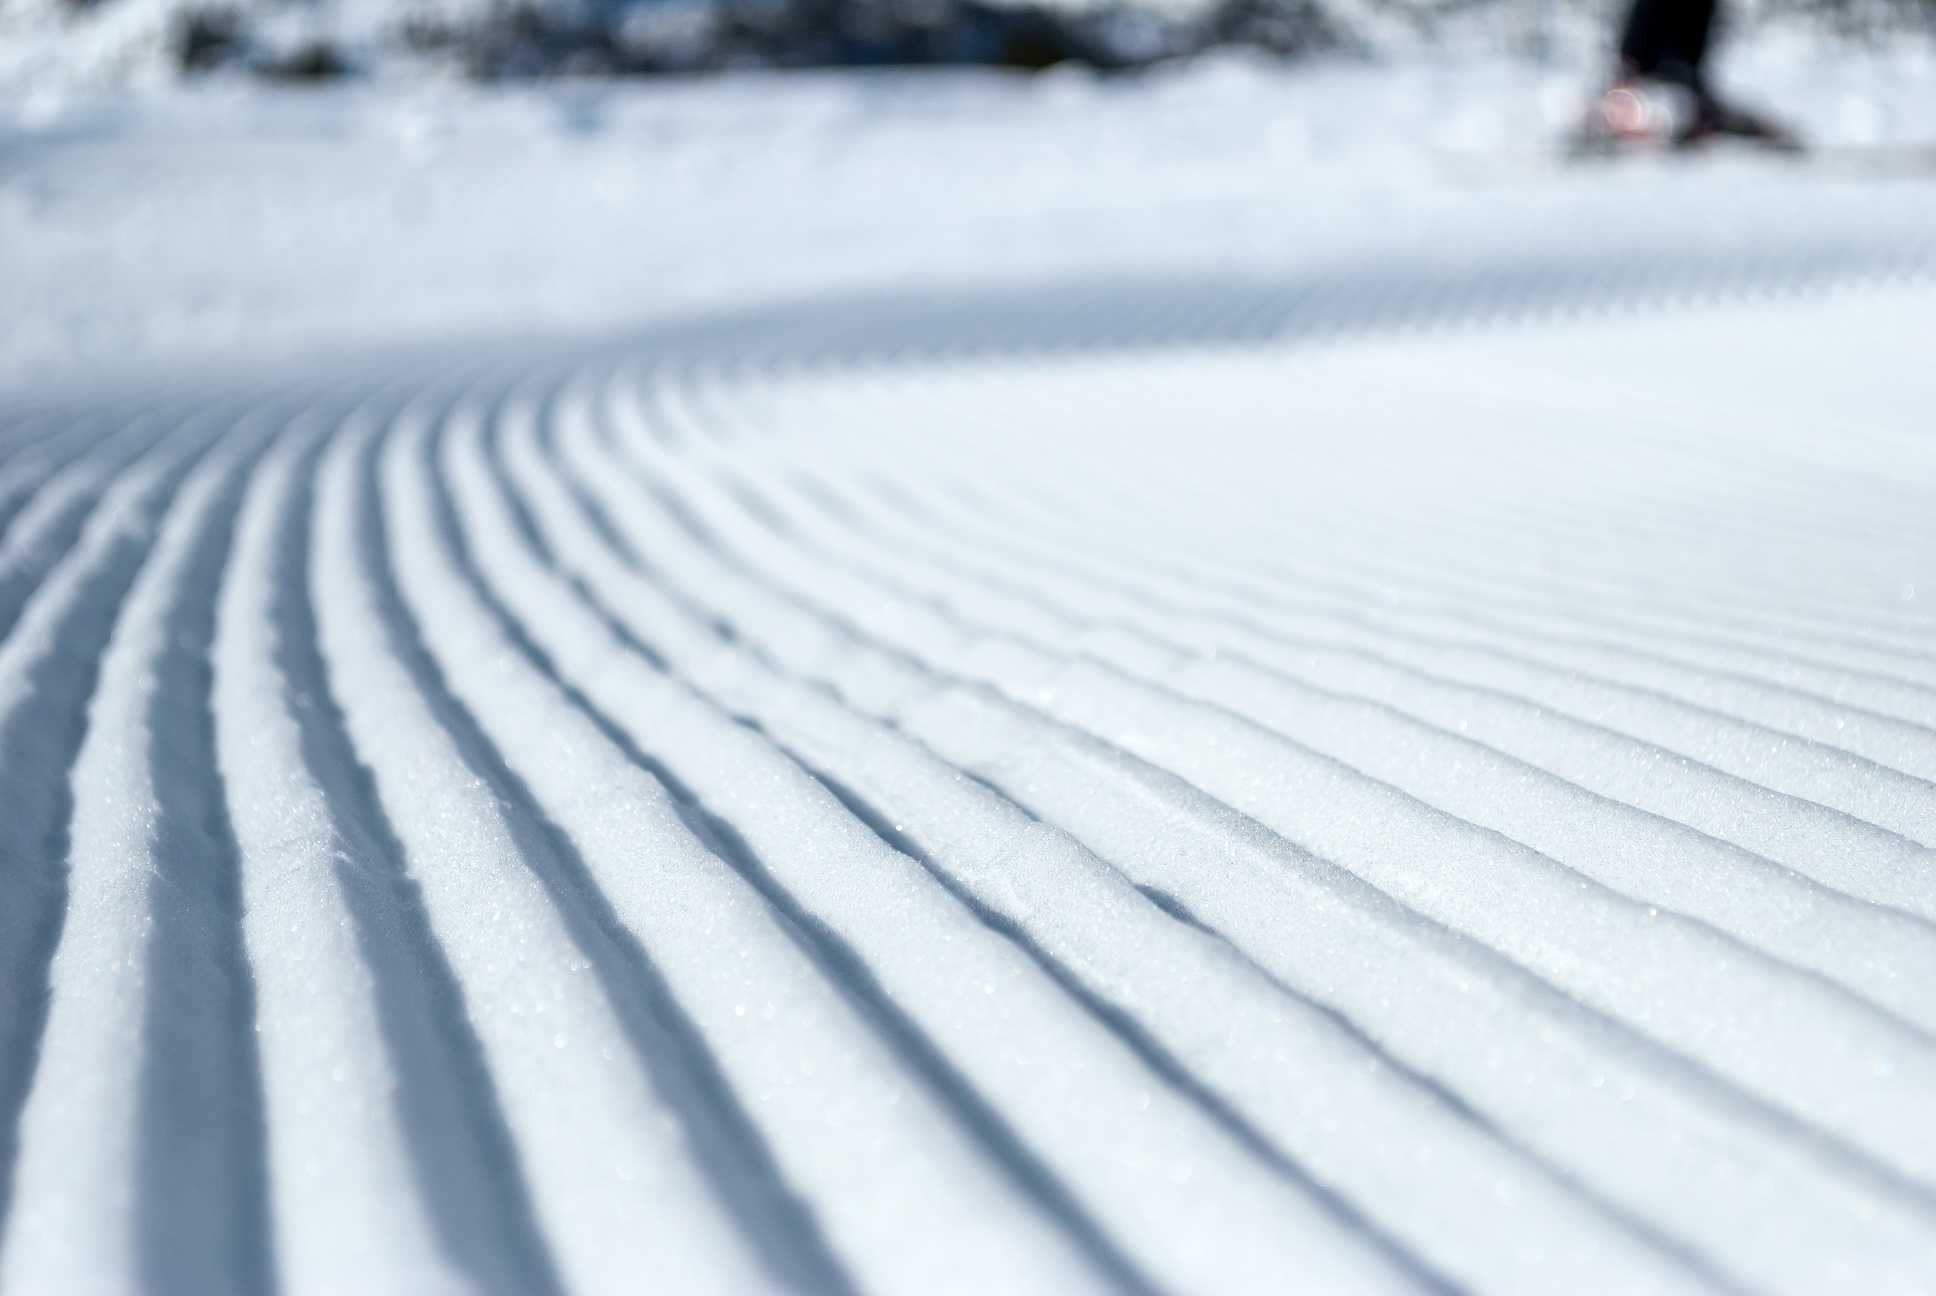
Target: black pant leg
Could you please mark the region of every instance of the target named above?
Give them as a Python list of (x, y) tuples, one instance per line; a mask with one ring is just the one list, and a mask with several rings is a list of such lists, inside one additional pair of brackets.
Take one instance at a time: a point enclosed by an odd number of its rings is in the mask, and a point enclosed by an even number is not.
[(1716, 0), (1635, 0), (1622, 33), (1619, 51), (1623, 60), (1642, 74), (1663, 76), (1698, 86), (1717, 8)]

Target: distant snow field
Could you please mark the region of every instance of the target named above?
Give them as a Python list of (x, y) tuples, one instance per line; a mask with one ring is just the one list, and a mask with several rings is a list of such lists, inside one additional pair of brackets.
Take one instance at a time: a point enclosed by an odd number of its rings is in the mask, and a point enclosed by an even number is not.
[[(1936, 1274), (1936, 320), (1929, 176), (1844, 154), (1806, 165), (1741, 156), (1565, 169), (1537, 141), (1577, 108), (1579, 76), (1515, 63), (1286, 74), (1231, 62), (1135, 83), (828, 77), (509, 93), (381, 87), (289, 99), (233, 86), (151, 100), (21, 97), (0, 145), (0, 1292), (1672, 1292), (1915, 1293)], [(1914, 55), (1819, 65), (1768, 56), (1741, 75), (1850, 144), (1918, 139), (1936, 92)]]

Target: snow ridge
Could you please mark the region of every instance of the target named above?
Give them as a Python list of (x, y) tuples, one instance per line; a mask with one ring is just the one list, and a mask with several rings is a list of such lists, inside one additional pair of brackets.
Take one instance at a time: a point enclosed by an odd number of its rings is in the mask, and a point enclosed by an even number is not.
[[(1917, 1291), (1936, 1268), (1936, 623), (1926, 611), (1933, 453), (1911, 420), (1928, 402), (1873, 378), (1912, 373), (1930, 298), (1913, 287), (1511, 329), (1260, 343), (1256, 302), (1231, 305), (1232, 345), (1200, 299), (1175, 346), (909, 355), (903, 307), (790, 326), (804, 354), (733, 335), (263, 391), (250, 398), (23, 412), (0, 445), (0, 1284), (0, 1291), (625, 1291), (944, 1291), (1359, 1291)], [(1131, 339), (1165, 331), (1156, 302), (1096, 325)], [(1654, 363), (1666, 351), (1699, 365), (1698, 402)], [(966, 341), (994, 332), (989, 306), (955, 306)], [(1759, 426), (1702, 416), (1732, 398)]]

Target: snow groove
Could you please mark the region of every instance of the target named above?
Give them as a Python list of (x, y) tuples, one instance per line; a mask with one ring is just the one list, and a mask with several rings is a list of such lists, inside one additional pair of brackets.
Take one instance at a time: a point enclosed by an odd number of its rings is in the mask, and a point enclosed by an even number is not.
[[(920, 541), (912, 536), (864, 537), (851, 554), (818, 547), (816, 535), (745, 488), (719, 488), (722, 507), (737, 505), (823, 569), (846, 567), (875, 594), (869, 611), (881, 613), (880, 592), (915, 605), (961, 642), (962, 670), (1188, 775), (1250, 812), (1293, 838), (1335, 857), (1405, 901), (1481, 936), (1572, 990), (1657, 1033), (1725, 1073), (1738, 1074), (1779, 1102), (1840, 1126), (1871, 1159), (1913, 1179), (1928, 1179), (1929, 1168), (1896, 1139), (1902, 1127), (1924, 1119), (1931, 1041), (1916, 1029), (1822, 995), (1822, 988), (1671, 913), (1595, 893), (1579, 876), (1451, 816), (1431, 814), (1386, 784), (1364, 779), (1349, 765), (1273, 736), (1223, 708), (1194, 707), (1094, 659), (1066, 664), (1024, 634), (982, 631), (971, 618), (990, 615), (1066, 642), (1081, 639), (1035, 599), (1017, 599), (946, 567), (947, 593), (905, 585)], [(1818, 1013), (1813, 1027), (1785, 1064), (1769, 1067), (1764, 1013)], [(1447, 848), (1462, 864), (1457, 883), (1417, 871), (1405, 856)], [(1644, 988), (1648, 967), (1706, 991), (1688, 1000)], [(1353, 825), (1380, 821), (1382, 833), (1366, 838)], [(1570, 934), (1561, 953), (1550, 942), (1556, 925)], [(1718, 1021), (1711, 1009), (1731, 995), (1739, 996)], [(1472, 873), (1487, 866), (1499, 870), (1482, 883)], [(947, 654), (947, 645), (924, 642), (921, 650)], [(1656, 949), (1634, 967), (1630, 951)], [(1823, 1065), (1835, 1049), (1847, 1049), (1842, 1062)], [(1284, 788), (1300, 793), (1286, 804)]]
[[(26, 1289), (95, 1289), (126, 1271), (161, 1289), (258, 1290), (268, 1282), (259, 1106), (255, 1085), (252, 991), (239, 954), (233, 845), (219, 804), (207, 701), (207, 627), (241, 481), (263, 436), (255, 425), (231, 433), (187, 478), (117, 616), (74, 770), (67, 906), (48, 979), (51, 999), (35, 1082), (21, 1117), (16, 1240), (6, 1251), (4, 1282)], [(176, 1173), (199, 1185), (193, 1194), (173, 1190)]]
[[(1629, 301), (1683, 284), (1667, 261), (1615, 293), (1534, 271), (1466, 297), (1434, 282), (1146, 289), (1075, 286), (1024, 323), (1018, 297), (861, 302), (466, 367), (392, 364), (275, 389), (20, 409), (0, 438), (0, 1292), (276, 1292), (959, 1291), (1920, 1292), (1936, 1265), (1936, 643), (1932, 456), (1911, 414), (1862, 393), (1876, 365), (1924, 373), (1904, 332), (1865, 325), (1860, 294), (1781, 303), (1810, 330), (1715, 306), (1525, 329), (1387, 329), (1464, 311)], [(1662, 346), (1705, 366), (1701, 391), (1651, 390), (1603, 413)], [(1807, 376), (1801, 331), (1844, 366)], [(1765, 426), (1701, 417), (1731, 399)]]
[[(89, 712), (119, 610), (147, 557), (155, 526), (198, 455), (234, 412), (216, 406), (179, 431), (173, 456), (145, 460), (112, 482), (71, 548), (30, 595), (12, 632), (0, 646), (0, 765), (12, 801), (0, 832), (0, 857), (6, 862), (0, 917), (0, 1146), (0, 1206), (14, 1239), (33, 1237), (36, 1205), (19, 1201), (24, 1168), (34, 1155), (22, 1145), (22, 1123), (41, 1068), (53, 1004), (52, 970), (64, 930), (78, 808), (71, 779), (91, 725)], [(112, 1211), (130, 1196), (134, 1167), (124, 1161), (116, 1167), (115, 1188), (94, 1206)], [(0, 1252), (0, 1282), (19, 1265), (32, 1271), (31, 1242), (14, 1241)], [(52, 1244), (69, 1262), (87, 1265), (82, 1236), (66, 1236)], [(68, 1174), (65, 1166), (52, 1172), (56, 1192)], [(102, 743), (125, 740), (112, 732)], [(64, 1162), (57, 1145), (46, 1150)], [(124, 991), (115, 1000), (128, 1009)], [(131, 1083), (123, 1100), (134, 1100)], [(89, 1138), (91, 1151), (104, 1142)]]
[[(997, 1095), (1054, 1164), (1075, 1159), (1119, 1171), (1202, 1158), (1209, 1180), (1187, 1206), (1153, 1193), (1136, 1176), (1095, 1174), (1078, 1188), (1152, 1266), (1167, 1270), (1167, 1285), (1189, 1288), (1211, 1281), (1238, 1289), (1268, 1289), (1291, 1264), (1302, 1264), (1335, 1285), (1390, 1285), (1379, 1272), (1392, 1261), (1363, 1251), (1357, 1239), (1307, 1220), (1315, 1205), (1286, 1192), (1273, 1169), (1203, 1136), (1199, 1127), (1216, 1116), (1191, 1106), (1187, 1092), (1152, 1091), (1127, 1061), (1137, 1049), (1067, 996), (1029, 952), (991, 934), (957, 890), (920, 867), (922, 860), (868, 842), (838, 798), (789, 761), (762, 760), (730, 718), (700, 714), (692, 719), (719, 731), (703, 748), (691, 748), (680, 785), (742, 805), (749, 800), (721, 775), (718, 749), (748, 748), (737, 761), (779, 786), (752, 806), (732, 831), (747, 855), (788, 878), (804, 867), (816, 870), (810, 897), (831, 910), (790, 913), (800, 927), (841, 932), (839, 962), (874, 984), (890, 969), (921, 1017), (942, 1019), (974, 1070), (949, 1087), (974, 1086), (982, 1109)], [(958, 965), (939, 969), (891, 936), (905, 918), (826, 880), (837, 873), (828, 849), (873, 862), (881, 874), (882, 898), (950, 931)], [(1151, 1255), (1144, 1240), (1155, 1219), (1184, 1211), (1191, 1243)], [(978, 1014), (953, 1006), (951, 1019), (936, 1010), (959, 996), (951, 981), (963, 976), (984, 987), (987, 1002)], [(1058, 1053), (1070, 1075), (1047, 1087), (1039, 1078), (1022, 1087), (1022, 1067), (1038, 1076), (1059, 1069), (1043, 1060)], [(771, 807), (796, 806), (795, 823), (776, 817)], [(935, 1052), (926, 1030), (916, 1029), (922, 1053)], [(1009, 1059), (992, 1068), (982, 1060), (1005, 1049)], [(662, 741), (673, 742), (688, 726), (672, 725)], [(556, 615), (528, 619), (533, 625), (557, 625)], [(1069, 1083), (1085, 1073), (1092, 1078), (1078, 1091)], [(802, 852), (802, 835), (824, 846)], [(796, 820), (809, 809), (819, 810), (803, 827)], [(1012, 1132), (1003, 1141), (1022, 1147)]]
[[(1707, 919), (1750, 942), (1859, 990), (1926, 1033), (1936, 1024), (1921, 986), (1936, 969), (1913, 971), (1936, 954), (1936, 928), (1899, 913), (1878, 912), (1738, 850), (1729, 850), (1670, 820), (1631, 813), (1617, 802), (1580, 791), (1531, 764), (1507, 758), (1432, 724), (1413, 720), (1393, 708), (1315, 686), (1225, 651), (1206, 663), (1177, 641), (1116, 620), (1104, 636), (1077, 625), (1064, 633), (1072, 641), (1091, 637), (1096, 654), (1125, 670), (1144, 673), (1181, 691), (1259, 720), (1283, 735), (1325, 734), (1329, 750), (1360, 770), (1411, 789), (1441, 809), (1500, 832), (1631, 895)], [(1093, 603), (1132, 618), (1135, 604), (1106, 599), (1107, 584), (1054, 582), (1055, 596), (1067, 608)], [(999, 526), (975, 531), (968, 543), (984, 553), (998, 553), (1009, 530)], [(1174, 624), (1188, 621), (1172, 604), (1146, 591), (1140, 596)], [(1032, 550), (1026, 557), (1039, 583), (1052, 568), (1052, 558)], [(946, 500), (928, 500), (928, 518), (944, 520)], [(1475, 769), (1487, 776), (1482, 784), (1470, 778)], [(1699, 872), (1679, 866), (1699, 862)]]
[[(478, 1289), (540, 1293), (558, 1288), (477, 1039), (465, 1020), (461, 990), (432, 932), (398, 840), (378, 807), (368, 772), (350, 745), (318, 651), (308, 575), (318, 437), (297, 434), (274, 453), (241, 517), (244, 535), (227, 583), (217, 670), (224, 765), (243, 847), (252, 958), (262, 993), (278, 997), (261, 1012), (268, 1103), (313, 1112), (316, 1118), (282, 1132), (289, 1145), (275, 1156), (278, 1240), (287, 1288), (329, 1291), (393, 1282), (420, 1291), (463, 1286), (446, 1274), (445, 1250)], [(364, 1094), (393, 1088), (396, 1105), (371, 1104)]]
[[(685, 526), (689, 533), (715, 548), (714, 559), (718, 558), (719, 528), (743, 527), (739, 538), (756, 549), (759, 569), (788, 574), (800, 588), (828, 590), (841, 585), (835, 566), (801, 555), (790, 537), (783, 538), (770, 533), (766, 524), (774, 517), (769, 507), (758, 506), (752, 516), (735, 517), (752, 498), (744, 491), (734, 492), (703, 476), (687, 475), (684, 485), (712, 498), (715, 510), (702, 518), (694, 516), (689, 506), (673, 510), (686, 518)], [(1758, 1110), (1752, 1102), (1743, 1107), (1741, 1094), (1721, 1094), (1721, 1101), (1737, 1120), (1746, 1117), (1751, 1124), (1769, 1124), (1798, 1135), (1818, 1153), (1824, 1150), (1816, 1137), (1787, 1118)], [(937, 617), (930, 608), (917, 603), (907, 610), (928, 627), (926, 643), (939, 646), (961, 637), (957, 627), (945, 617)], [(1654, 1179), (1648, 1189), (1658, 1210), (1661, 1201), (1680, 1198), (1685, 1187), (1685, 1175), (1695, 1167), (1683, 1167), (1673, 1185)], [(700, 553), (684, 553), (674, 565), (684, 571), (712, 567), (708, 583), (717, 584), (719, 571), (716, 561), (709, 565)], [(880, 611), (878, 590), (864, 587), (857, 595), (856, 615), (865, 618)], [(587, 482), (607, 483), (624, 477), (627, 465), (605, 464), (587, 476)], [(1763, 1239), (1757, 1254), (1743, 1259), (1757, 1268), (1773, 1264), (1770, 1274), (1780, 1271), (1786, 1262), (1774, 1261), (1772, 1253), (1765, 1249), (1769, 1239)], [(1914, 1203), (1924, 1194), (1912, 1184), (1907, 1190), (1911, 1201), (1906, 1204), (1912, 1216), (1903, 1220), (1914, 1237), (1922, 1228), (1911, 1221), (1923, 1209)], [(1715, 1221), (1739, 1241), (1739, 1222), (1735, 1215), (1738, 1203), (1730, 1202), (1726, 1216)], [(1668, 1073), (1683, 1085), (1694, 1079), (1697, 1089), (1708, 1086), (1696, 1073), (1688, 1073), (1684, 1066), (1670, 1066)], [(1866, 1180), (1875, 1188), (1878, 1167), (1858, 1163), (1849, 1167), (1858, 1182)], [(648, 453), (669, 471), (684, 472), (681, 459), (641, 448), (640, 453)], [(666, 548), (677, 543), (677, 528), (658, 529), (651, 547)], [(643, 525), (652, 519), (650, 509), (638, 508), (611, 510)], [(1873, 1204), (1856, 1205), (1852, 1202), (1828, 1212), (1837, 1214), (1852, 1210), (1856, 1216), (1867, 1216), (1874, 1208)], [(1781, 1190), (1784, 1195), (1819, 1190), (1827, 1185), (1817, 1182), (1804, 1187), (1797, 1182)], [(864, 676), (883, 674), (880, 661), (866, 663), (858, 672)], [(1675, 1213), (1683, 1221), (1696, 1202), (1682, 1202)], [(1604, 1074), (1594, 1077), (1591, 1089), (1602, 1090), (1607, 1085)], [(1717, 1199), (1711, 1194), (1702, 1194), (1709, 1211)], [(1642, 1166), (1641, 1171), (1656, 1171), (1666, 1167)], [(1597, 1059), (1596, 1066), (1604, 1068), (1609, 1060)], [(1926, 1243), (1920, 1241), (1909, 1243), (1915, 1249)], [(1885, 1170), (1880, 1177), (1886, 1182), (1891, 1178)], [(636, 445), (645, 445), (642, 431)], [(669, 436), (664, 435), (654, 439), (663, 443)], [(1631, 1106), (1631, 1093), (1622, 1097)], [(1523, 1112), (1527, 1105), (1522, 1100), (1519, 1109)], [(1568, 1133), (1577, 1136), (1578, 1130), (1568, 1129)], [(1616, 1156), (1611, 1164), (1621, 1164)], [(1738, 1187), (1728, 1190), (1738, 1194)]]

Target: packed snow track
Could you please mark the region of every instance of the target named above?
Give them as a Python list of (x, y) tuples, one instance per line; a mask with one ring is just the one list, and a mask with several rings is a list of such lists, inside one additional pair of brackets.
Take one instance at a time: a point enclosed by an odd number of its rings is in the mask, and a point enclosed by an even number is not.
[(1936, 1286), (1936, 454), (1935, 294), (1911, 281), (1764, 295), (1738, 266), (1700, 303), (1626, 300), (1602, 282), (1441, 296), (1208, 281), (792, 308), (576, 347), (492, 348), (163, 389), (13, 399), (0, 438), (0, 1292), (352, 1292), (1921, 1292)]

